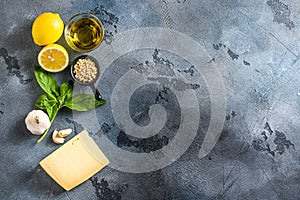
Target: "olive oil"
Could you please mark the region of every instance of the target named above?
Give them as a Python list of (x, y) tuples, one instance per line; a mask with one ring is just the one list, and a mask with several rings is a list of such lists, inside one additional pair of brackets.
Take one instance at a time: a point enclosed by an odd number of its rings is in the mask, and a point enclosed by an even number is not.
[(77, 51), (83, 52), (92, 50), (99, 46), (99, 45), (102, 41), (104, 36), (104, 32), (103, 27), (100, 21), (94, 16), (90, 15), (92, 16), (90, 17), (85, 16), (76, 20), (72, 20), (75, 21), (67, 26), (70, 26), (65, 28), (67, 28), (65, 32), (65, 37), (70, 47)]

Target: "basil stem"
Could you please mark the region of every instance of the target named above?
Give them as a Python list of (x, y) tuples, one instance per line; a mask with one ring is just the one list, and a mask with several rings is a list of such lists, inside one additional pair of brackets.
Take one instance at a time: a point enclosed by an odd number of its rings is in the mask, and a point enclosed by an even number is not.
[(38, 142), (38, 143), (42, 141), (47, 134), (52, 125), (53, 122), (59, 110), (59, 108), (53, 115), (53, 117), (50, 122), (50, 126), (43, 134), (39, 139), (37, 142)]

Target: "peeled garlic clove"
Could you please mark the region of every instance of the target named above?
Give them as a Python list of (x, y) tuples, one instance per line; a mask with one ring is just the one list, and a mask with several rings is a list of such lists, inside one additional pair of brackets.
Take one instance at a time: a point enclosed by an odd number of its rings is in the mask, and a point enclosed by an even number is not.
[(53, 139), (54, 143), (59, 144), (63, 144), (65, 139), (63, 138), (57, 137)]
[(72, 133), (72, 129), (69, 128), (69, 129), (60, 130), (58, 133), (59, 138), (60, 137), (64, 137), (62, 138), (66, 137)]
[(54, 130), (52, 134), (52, 139), (54, 143), (59, 144), (63, 144), (65, 139), (58, 136), (58, 131), (56, 130)]

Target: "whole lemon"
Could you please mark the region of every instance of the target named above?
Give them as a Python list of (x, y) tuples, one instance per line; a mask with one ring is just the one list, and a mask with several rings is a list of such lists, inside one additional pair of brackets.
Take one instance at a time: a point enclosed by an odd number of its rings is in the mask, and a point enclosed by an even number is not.
[(37, 17), (33, 23), (32, 28), (32, 36), (35, 44), (42, 46), (55, 43), (62, 36), (64, 28), (64, 24), (62, 20), (59, 15), (59, 14), (55, 13), (48, 12), (44, 13), (43, 13)]

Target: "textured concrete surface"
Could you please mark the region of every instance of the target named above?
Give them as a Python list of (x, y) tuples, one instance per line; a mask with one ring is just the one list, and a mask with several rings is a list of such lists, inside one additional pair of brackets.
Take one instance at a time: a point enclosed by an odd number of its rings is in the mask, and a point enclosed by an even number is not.
[[(1, 74), (0, 85), (0, 123), (1, 127), (0, 142), (0, 199), (64, 199), (68, 200), (95, 199), (227, 199), (286, 199), (291, 200), (300, 198), (300, 158), (299, 154), (300, 138), (300, 69), (299, 59), (300, 5), (298, 0), (212, 0), (98, 1), (94, 0), (42, 1), (15, 1), (1, 0), (0, 61)], [(66, 109), (60, 112), (53, 125), (57, 129), (72, 127), (75, 133), (87, 128), (91, 135), (108, 156), (113, 163), (87, 181), (69, 192), (65, 191), (50, 178), (37, 163), (58, 147), (51, 140), (49, 136), (41, 143), (36, 143), (37, 137), (31, 135), (26, 129), (24, 122), (25, 115), (34, 108), (35, 101), (42, 92), (34, 79), (32, 66), (37, 65), (36, 58), (40, 48), (34, 45), (31, 36), (31, 25), (36, 16), (45, 11), (59, 12), (64, 22), (77, 12), (92, 12), (103, 21), (106, 35), (102, 46), (91, 54), (96, 55), (99, 62), (117, 52), (116, 46), (119, 36), (129, 30), (151, 27), (161, 27), (177, 31), (192, 39), (206, 51), (206, 56), (197, 51), (203, 63), (216, 66), (223, 80), (227, 100), (223, 131), (212, 151), (205, 158), (198, 155), (214, 114), (211, 109), (213, 102), (208, 83), (195, 63), (181, 55), (159, 48), (145, 48), (126, 53), (118, 57), (105, 68), (97, 86), (109, 103), (91, 112), (83, 113), (75, 113)], [(159, 169), (141, 173), (131, 173), (124, 171), (124, 161), (135, 157), (116, 156), (114, 152), (124, 152), (128, 155), (151, 157), (151, 162), (130, 161), (132, 169), (143, 171), (143, 167), (148, 165)], [(181, 132), (186, 134), (182, 145), (192, 141), (187, 150), (178, 155), (176, 150), (182, 150), (180, 142), (174, 151), (166, 151)], [(70, 79), (69, 70), (54, 75), (60, 83)], [(193, 51), (192, 47), (179, 46), (178, 49), (187, 52)], [(71, 60), (79, 54), (68, 48)], [(162, 168), (158, 165), (169, 159), (170, 163)], [(68, 47), (62, 37), (58, 43)], [(103, 55), (104, 49), (111, 50), (111, 54)], [(148, 39), (136, 37), (142, 43)], [(80, 92), (87, 88), (78, 88)], [(145, 82), (142, 86), (135, 84)], [(160, 37), (156, 35), (148, 38)], [(88, 116), (95, 116), (93, 120)]]

